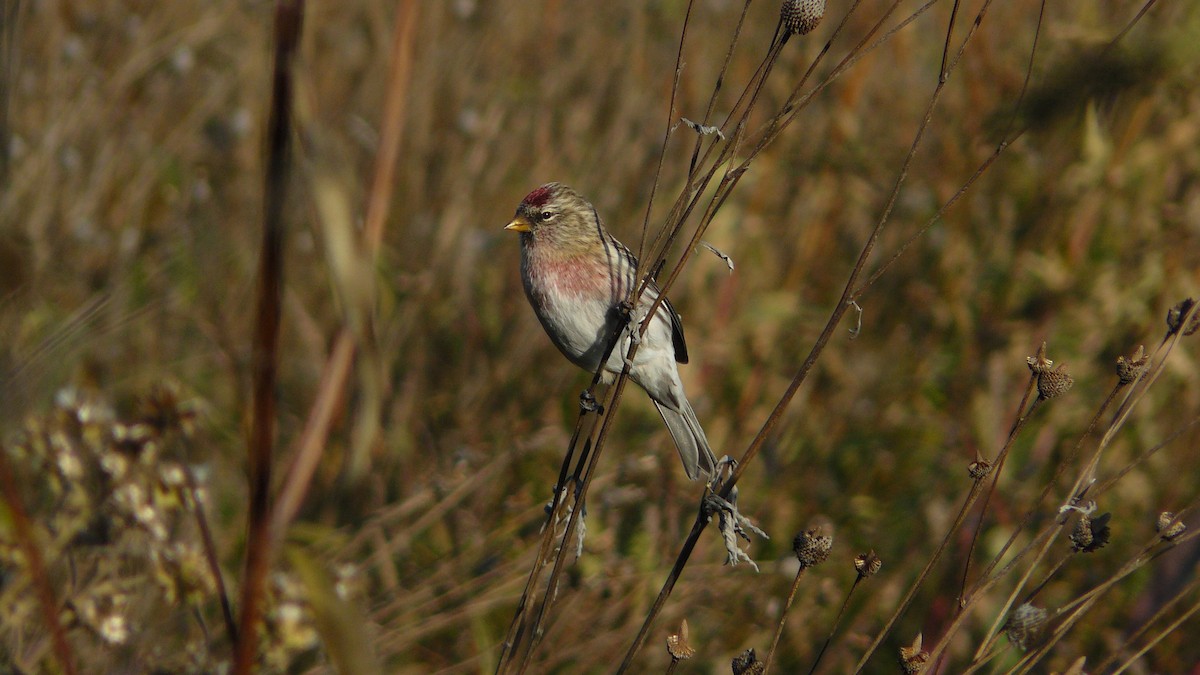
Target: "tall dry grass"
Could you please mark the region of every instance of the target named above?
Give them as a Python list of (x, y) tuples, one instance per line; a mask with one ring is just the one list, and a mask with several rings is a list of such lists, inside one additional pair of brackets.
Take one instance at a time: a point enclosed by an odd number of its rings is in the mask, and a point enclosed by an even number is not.
[[(808, 672), (831, 633), (820, 672), (850, 672), (880, 637), (866, 672), (896, 672), (899, 649), (922, 633), (924, 649), (944, 648), (943, 672), (1020, 669), (1027, 654), (991, 637), (1036, 547), (960, 614), (955, 605), (1016, 533), (997, 570), (1049, 528), (1122, 402), (1117, 398), (1085, 433), (1116, 381), (1115, 358), (1160, 345), (1167, 310), (1200, 286), (1196, 10), (1186, 3), (1156, 3), (1106, 52), (1143, 5), (1047, 3), (991, 4), (938, 101), (866, 271), (868, 276), (912, 237), (993, 152), (1012, 118), (1020, 134), (957, 203), (857, 298), (862, 324), (851, 309), (740, 481), (740, 509), (772, 536), (748, 547), (762, 572), (726, 567), (720, 538), (705, 531), (632, 665), (637, 673), (668, 669), (664, 638), (686, 619), (695, 656), (676, 669), (726, 673), (731, 658), (752, 646), (762, 658), (780, 632), (771, 672)], [(326, 394), (330, 428), (295, 518), (277, 539), (258, 650), (264, 672), (371, 668), (400, 673), (492, 671), (541, 537), (539, 532), (586, 381), (550, 347), (520, 293), (516, 244), (499, 229), (528, 188), (559, 179), (588, 194), (623, 241), (637, 242), (656, 171), (686, 3), (533, 3), (415, 3), (400, 131), (386, 134), (396, 7), (380, 2), (307, 3), (296, 82), (296, 163), (289, 187), (273, 476), (277, 495), (307, 440), (314, 402)], [(18, 670), (210, 672), (233, 660), (221, 594), (237, 605), (247, 544), (246, 443), (272, 49), (270, 4), (97, 2), (84, 7), (17, 2), (5, 69), (10, 159), (0, 208), (5, 448), (15, 481), (1, 531), (0, 660)], [(831, 314), (862, 245), (880, 219), (935, 88), (952, 11), (957, 46), (983, 4), (936, 3), (830, 83), (746, 172), (703, 236), (737, 263), (735, 271), (700, 249), (671, 288), (695, 356), (683, 375), (714, 447), (738, 457), (767, 418)], [(1081, 656), (1090, 672), (1184, 672), (1195, 663), (1196, 543), (1155, 532), (1159, 512), (1177, 512), (1193, 529), (1200, 393), (1194, 337), (1180, 337), (1142, 394), (1096, 464), (1096, 514), (1111, 513), (1109, 544), (1093, 552), (1070, 554), (1075, 513), (1015, 598), (1054, 612), (1097, 587), (1105, 591), (1035, 668), (1064, 672)], [(589, 493), (585, 555), (568, 565), (530, 672), (609, 672), (628, 649), (693, 523), (700, 489), (683, 479), (655, 412), (632, 390), (621, 405)], [(694, 3), (673, 117), (701, 118), (743, 3)], [(1070, 392), (1038, 406), (1014, 437), (994, 491), (983, 481), (960, 527), (951, 527), (973, 486), (967, 465), (1004, 449), (1032, 377), (1025, 363), (1043, 341), (1075, 380)], [(824, 24), (783, 49), (749, 122), (755, 130), (780, 108), (850, 6), (829, 6)], [(767, 51), (779, 7), (753, 2), (714, 109), (727, 113)], [(399, 141), (378, 262), (361, 233), (386, 139)], [(661, 225), (686, 179), (693, 141), (683, 127), (667, 147), (650, 226)], [(892, 5), (872, 0), (858, 4), (811, 80), (820, 83)], [(781, 622), (797, 570), (791, 537), (818, 524), (834, 538), (828, 561), (804, 572)], [(21, 547), (31, 542), (42, 554), (65, 647), (56, 648)], [(358, 354), (344, 390), (331, 388), (328, 364), (346, 330)], [(881, 632), (945, 537), (945, 550), (890, 631)], [(872, 549), (884, 565), (859, 583), (853, 558)], [(921, 7), (901, 2), (876, 37)], [(33, 531), (22, 536), (13, 504), (24, 505)], [(1039, 27), (1028, 92), (1016, 108)]]

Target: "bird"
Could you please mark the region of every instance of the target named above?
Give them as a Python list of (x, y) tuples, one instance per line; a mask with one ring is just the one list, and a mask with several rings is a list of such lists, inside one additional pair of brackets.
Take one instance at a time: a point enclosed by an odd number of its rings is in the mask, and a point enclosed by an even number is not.
[[(551, 341), (568, 360), (588, 372), (595, 373), (621, 320), (621, 309), (636, 281), (637, 257), (608, 231), (594, 206), (572, 188), (559, 183), (547, 183), (526, 194), (505, 230), (520, 233), (521, 275), (526, 297)], [(652, 280), (640, 297), (629, 324), (604, 364), (601, 381), (610, 385), (623, 370), (631, 340), (638, 340), (639, 346), (630, 369), (630, 378), (650, 396), (670, 433), (690, 480), (715, 477), (716, 458), (684, 390), (677, 365), (689, 362), (681, 317), (664, 297), (642, 337), (637, 337), (638, 324), (661, 293)]]

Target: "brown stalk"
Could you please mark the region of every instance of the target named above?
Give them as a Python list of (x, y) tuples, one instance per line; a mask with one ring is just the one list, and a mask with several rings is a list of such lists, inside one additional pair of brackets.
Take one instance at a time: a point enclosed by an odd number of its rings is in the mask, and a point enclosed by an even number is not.
[(303, 22), (304, 6), (302, 0), (279, 0), (275, 5), (274, 34), (275, 45), (269, 120), (267, 126), (267, 164), (264, 189), (264, 217), (257, 290), (253, 355), (253, 410), (248, 451), (250, 486), (246, 566), (242, 589), (239, 639), (236, 648), (233, 672), (242, 675), (252, 672), (257, 654), (257, 629), (261, 616), (271, 552), (271, 508), (270, 499), (271, 465), (275, 428), (275, 388), (278, 364), (278, 347), (281, 306), (285, 228), (283, 218), (291, 161), (292, 63), (298, 49)]
[[(1166, 636), (1178, 629), (1183, 623), (1200, 610), (1200, 601), (1197, 601), (1176, 619), (1166, 626), (1154, 637), (1122, 663), (1117, 669), (1110, 671), (1110, 667), (1121, 652), (1117, 650), (1113, 650), (1109, 657), (1097, 667), (1096, 672), (1111, 672), (1116, 675), (1128, 669)], [(1200, 585), (1200, 579), (1195, 579), (1177, 593), (1171, 600), (1166, 603), (1141, 627), (1125, 642), (1126, 646), (1130, 645), (1148, 631), (1149, 627), (1158, 621), (1187, 595), (1195, 591)]]
[[(582, 402), (585, 398), (595, 401), (594, 392), (600, 381), (601, 373), (628, 322), (626, 315), (611, 338), (589, 388), (581, 395), (581, 406), (575, 429), (560, 467), (560, 472), (549, 507), (541, 544), (530, 571), (525, 588), (514, 614), (498, 660), (496, 673), (507, 673), (519, 647), (525, 647), (518, 673), (528, 666), (534, 643), (521, 644), (527, 634), (533, 634), (532, 640), (536, 640), (542, 619), (553, 600), (553, 593), (561, 567), (559, 563), (565, 553), (566, 543), (574, 526), (576, 514), (582, 510), (585, 486), (580, 480), (584, 470), (590, 457), (595, 462), (592, 452), (591, 434), (587, 436), (571, 480), (567, 478), (587, 418), (593, 411), (601, 416), (615, 409), (615, 386), (604, 406), (591, 411)], [(526, 626), (526, 613), (542, 573), (551, 555), (555, 556), (555, 565), (545, 589), (541, 606), (532, 626)], [(557, 548), (554, 547), (555, 527), (566, 501), (565, 492), (569, 484), (576, 485), (576, 498), (574, 510)], [(618, 379), (617, 384), (622, 384), (629, 367)]]
[(209, 524), (204, 513), (204, 507), (197, 495), (199, 491), (194, 474), (190, 467), (185, 463), (181, 467), (186, 481), (185, 485), (189, 495), (200, 534), (205, 559), (214, 580), (216, 593), (221, 607), (222, 615), (231, 644), (238, 644), (238, 633), (232, 607)]
[(0, 445), (0, 497), (9, 513), (15, 537), (26, 561), (35, 595), (42, 614), (43, 624), (50, 634), (56, 660), (63, 672), (72, 675), (76, 672), (74, 657), (66, 637), (63, 625), (59, 619), (59, 606), (47, 573), (42, 552), (36, 540), (32, 524), (22, 502), (8, 458), (8, 450)]
[(772, 661), (783, 632), (787, 617), (792, 606), (802, 578), (808, 567), (802, 564), (798, 569), (781, 613), (770, 648), (765, 658), (765, 663), (763, 671), (764, 675), (769, 672)]
[[(886, 208), (865, 244), (844, 288), (842, 296), (806, 359), (736, 467), (730, 479), (724, 483), (721, 496), (728, 496), (750, 461), (754, 458), (820, 355), (845, 313), (849, 310), (852, 291), (873, 251), (883, 227), (886, 223), (913, 158), (931, 120), (933, 108), (946, 81), (943, 76), (931, 97), (924, 120), (909, 151)], [(664, 605), (707, 523), (701, 513), (688, 536), (672, 569), (627, 653), (619, 672), (624, 672), (631, 665), (633, 657), (645, 642), (651, 624)], [(770, 132), (765, 136), (747, 162), (794, 118), (798, 112), (785, 105), (778, 117), (784, 121), (770, 124)], [(965, 38), (955, 60), (949, 70), (953, 70), (983, 17), (988, 5), (984, 5), (978, 14), (974, 25)], [(818, 89), (822, 89), (862, 55), (851, 52)], [(869, 50), (891, 38), (897, 30), (937, 1), (932, 0), (898, 27), (864, 49)], [(882, 24), (882, 19), (855, 49), (860, 49)], [(673, 279), (662, 286), (664, 297)], [(799, 98), (799, 88), (792, 97)], [(710, 209), (709, 218), (716, 212)], [(733, 182), (741, 175), (736, 173)], [(968, 499), (973, 502), (974, 493)], [(723, 198), (719, 194), (714, 200)]]
[(815, 674), (824, 655), (827, 651), (832, 642), (854, 592), (860, 584), (866, 577), (860, 574), (855, 580), (847, 593), (845, 598), (834, 621), (829, 634), (823, 644), (809, 671), (809, 675)]
[[(399, 4), (393, 26), (388, 85), (381, 123), (380, 142), (368, 199), (363, 236), (363, 244), (366, 255), (374, 264), (382, 242), (383, 228), (389, 212), (395, 181), (395, 167), (402, 138), (407, 96), (411, 75), (415, 28), (418, 10), (418, 3), (408, 0)], [(357, 337), (350, 326), (343, 326), (336, 335), (328, 359), (323, 368), (318, 391), (297, 446), (298, 450), (284, 482), (273, 515), (273, 526), (276, 539), (281, 539), (288, 526), (297, 513), (313, 477), (327, 439), (336, 404), (348, 381), (354, 356), (357, 349)]]
[[(1136, 385), (1137, 389), (1128, 393), (1126, 399), (1106, 431), (1091, 459), (1070, 491), (1071, 499), (1078, 499), (1086, 483), (1090, 485), (1089, 476), (1093, 476), (1101, 454), (1127, 419), (1134, 406), (1140, 401), (1147, 388), (1157, 379), (1180, 333), (1166, 335), (1156, 354), (1162, 352), (1162, 358), (1156, 358), (1150, 372), (1140, 378)], [(1001, 623), (1033, 571), (1046, 555), (1054, 539), (1054, 533), (1061, 532), (1066, 520), (1061, 519), (1047, 527), (1031, 546), (1041, 541), (1041, 548), (1030, 563), (1021, 580), (1010, 594), (1004, 610), (996, 617), (988, 634), (976, 654), (976, 658), (982, 655), (984, 647), (995, 638), (1000, 629)], [(972, 601), (981, 595), (982, 589), (974, 589), (971, 594)], [(953, 633), (952, 629), (942, 639), (947, 639)], [(971, 603), (961, 609), (965, 612)], [(1011, 569), (1011, 563), (1005, 570)], [(1003, 555), (1002, 551), (996, 559)], [(1184, 317), (1185, 322), (1190, 317)]]

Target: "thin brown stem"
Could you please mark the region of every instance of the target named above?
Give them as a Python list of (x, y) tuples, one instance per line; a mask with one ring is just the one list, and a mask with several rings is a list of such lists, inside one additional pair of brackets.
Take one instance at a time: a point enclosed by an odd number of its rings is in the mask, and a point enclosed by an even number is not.
[(830, 646), (854, 592), (865, 577), (860, 574), (856, 578), (848, 592), (835, 618), (829, 634), (823, 644), (809, 671), (809, 675), (815, 674), (824, 655)]
[(769, 673), (771, 664), (776, 650), (781, 638), (789, 611), (792, 606), (802, 578), (807, 568), (801, 565), (797, 571), (792, 584), (780, 616), (773, 639), (771, 646), (766, 656), (763, 673)]
[(0, 495), (8, 512), (17, 543), (26, 560), (26, 564), (45, 628), (50, 634), (54, 654), (60, 668), (68, 675), (73, 675), (76, 671), (74, 657), (59, 617), (59, 606), (47, 572), (41, 549), (36, 539), (33, 527), (20, 495), (8, 458), (8, 449), (0, 446)]
[(250, 485), (246, 565), (241, 596), (241, 618), (233, 672), (238, 675), (251, 673), (258, 652), (257, 631), (264, 601), (266, 579), (271, 557), (271, 506), (270, 502), (271, 468), (275, 431), (275, 389), (277, 376), (283, 276), (283, 255), (285, 234), (284, 213), (291, 162), (291, 124), (293, 88), (292, 64), (299, 46), (304, 14), (303, 0), (278, 0), (275, 9), (275, 47), (270, 114), (267, 127), (267, 162), (264, 191), (264, 222), (260, 254), (253, 356), (253, 412), (249, 442), (249, 467)]

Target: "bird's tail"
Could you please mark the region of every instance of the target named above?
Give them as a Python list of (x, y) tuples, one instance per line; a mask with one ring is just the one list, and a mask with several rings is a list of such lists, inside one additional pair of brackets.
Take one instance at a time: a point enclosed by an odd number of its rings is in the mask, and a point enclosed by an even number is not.
[(683, 398), (679, 410), (671, 409), (656, 401), (656, 406), (666, 425), (674, 441), (689, 479), (696, 480), (703, 476), (710, 477), (715, 474), (716, 460), (705, 434), (689, 402)]

